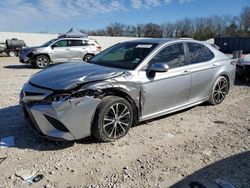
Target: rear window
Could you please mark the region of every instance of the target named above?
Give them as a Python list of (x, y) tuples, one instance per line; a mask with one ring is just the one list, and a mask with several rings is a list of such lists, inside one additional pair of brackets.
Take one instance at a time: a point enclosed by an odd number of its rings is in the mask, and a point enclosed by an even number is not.
[(214, 54), (205, 46), (201, 44), (195, 43), (188, 43), (188, 45), (190, 61), (191, 64), (199, 63), (208, 61), (214, 58)]
[(83, 46), (84, 45), (84, 41), (80, 40), (71, 40), (70, 42), (70, 46)]

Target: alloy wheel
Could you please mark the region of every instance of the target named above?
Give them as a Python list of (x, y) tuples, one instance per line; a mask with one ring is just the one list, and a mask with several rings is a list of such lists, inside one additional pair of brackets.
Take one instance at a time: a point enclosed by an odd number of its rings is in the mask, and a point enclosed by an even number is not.
[(131, 119), (131, 116), (130, 112), (128, 108), (125, 104), (121, 103), (116, 103), (111, 106), (107, 110), (103, 120), (103, 128), (104, 132), (108, 138), (114, 139), (119, 138), (125, 135), (128, 131)]
[(44, 57), (39, 57), (37, 60), (37, 65), (41, 68), (47, 67), (49, 63), (48, 59)]
[(225, 78), (221, 78), (217, 83), (215, 87), (213, 95), (214, 101), (218, 104), (222, 102), (225, 98), (228, 88), (227, 81)]

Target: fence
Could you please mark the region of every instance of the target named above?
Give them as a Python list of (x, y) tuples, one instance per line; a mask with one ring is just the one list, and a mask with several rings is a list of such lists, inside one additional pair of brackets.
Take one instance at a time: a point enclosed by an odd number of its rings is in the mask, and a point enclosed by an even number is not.
[[(0, 32), (0, 42), (5, 42), (6, 39), (10, 39), (15, 38), (22, 40), (28, 45), (26, 46), (37, 46), (41, 45), (46, 42), (50, 40), (58, 37), (58, 34), (52, 34), (34, 33), (30, 33), (12, 32)], [(125, 37), (115, 37), (97, 36), (89, 36), (90, 39), (94, 39), (95, 40), (101, 45), (102, 49), (102, 50), (107, 48), (111, 46), (116, 43), (131, 40), (135, 39), (137, 38)]]

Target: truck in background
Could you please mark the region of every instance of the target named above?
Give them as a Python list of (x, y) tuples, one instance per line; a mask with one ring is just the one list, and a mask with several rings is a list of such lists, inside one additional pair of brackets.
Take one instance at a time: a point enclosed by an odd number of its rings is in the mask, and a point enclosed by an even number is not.
[(15, 38), (11, 39), (7, 39), (5, 42), (1, 42), (0, 45), (0, 53), (5, 53), (9, 56), (11, 57), (18, 56), (22, 48), (26, 46), (25, 42), (23, 40), (19, 40)]

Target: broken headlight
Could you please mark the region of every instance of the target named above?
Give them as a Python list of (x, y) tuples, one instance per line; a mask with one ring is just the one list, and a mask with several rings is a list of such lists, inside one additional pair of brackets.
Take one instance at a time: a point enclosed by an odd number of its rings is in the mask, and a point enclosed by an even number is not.
[(71, 94), (55, 94), (50, 97), (52, 102), (57, 101), (61, 101), (66, 100), (70, 98)]
[(55, 93), (49, 96), (42, 101), (44, 103), (48, 103), (46, 104), (54, 102), (63, 101), (70, 99), (83, 97), (85, 96), (89, 96), (96, 97), (100, 95), (100, 91), (96, 90), (82, 90), (78, 91), (73, 91), (70, 93)]

